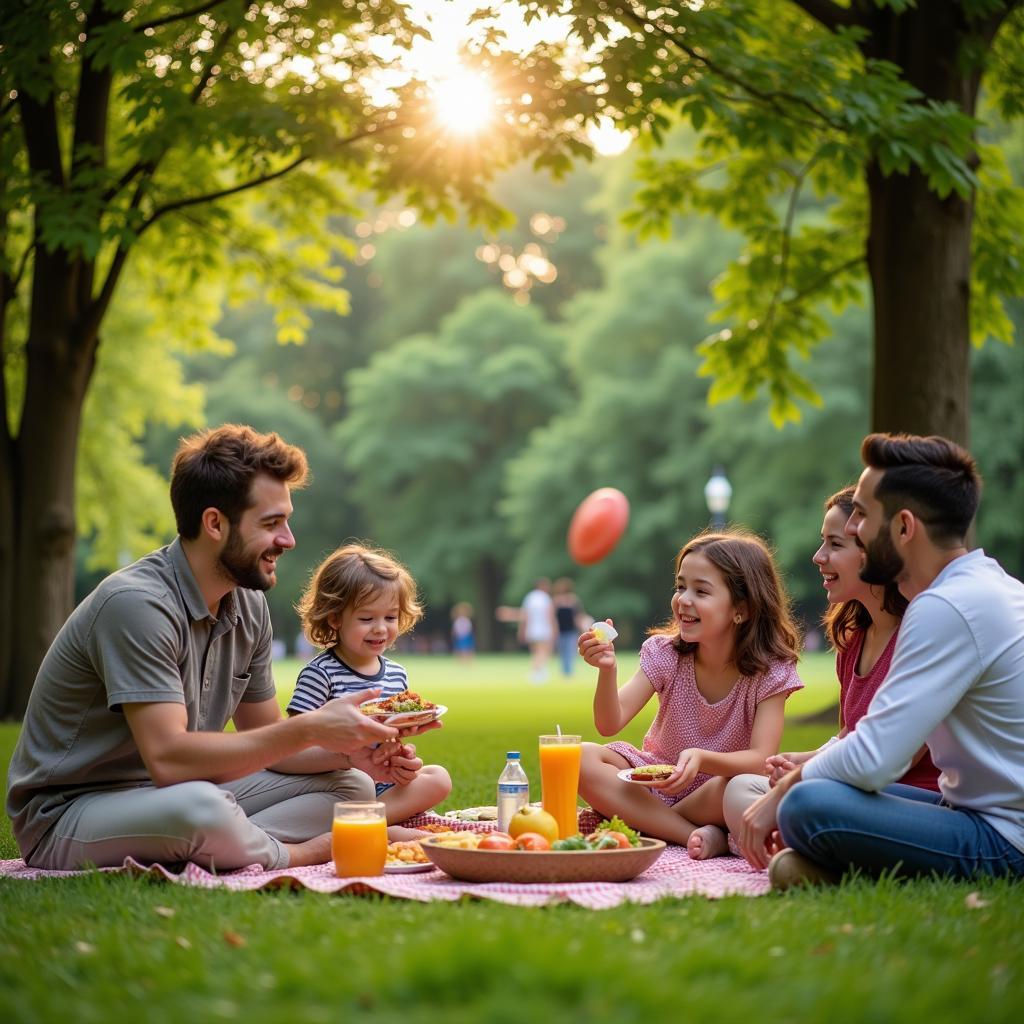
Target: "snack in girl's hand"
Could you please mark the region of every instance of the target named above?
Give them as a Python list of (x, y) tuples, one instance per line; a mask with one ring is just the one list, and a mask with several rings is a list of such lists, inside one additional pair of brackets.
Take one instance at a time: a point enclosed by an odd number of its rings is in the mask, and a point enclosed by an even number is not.
[(652, 765), (648, 766), (642, 766), (635, 769), (630, 773), (630, 780), (638, 782), (663, 782), (667, 780), (675, 770), (675, 765)]
[(618, 637), (618, 632), (610, 623), (602, 621), (595, 621), (590, 629), (596, 639), (602, 643), (608, 643), (613, 641)]

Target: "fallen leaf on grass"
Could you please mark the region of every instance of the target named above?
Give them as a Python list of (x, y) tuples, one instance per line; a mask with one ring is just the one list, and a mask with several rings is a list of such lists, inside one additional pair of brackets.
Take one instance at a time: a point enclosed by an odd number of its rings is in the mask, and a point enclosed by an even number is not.
[(817, 956), (830, 954), (834, 949), (834, 945), (831, 941), (826, 941), (811, 950), (811, 954)]
[(183, 949), (187, 950), (192, 948), (192, 944), (187, 937), (179, 935), (175, 940), (176, 944)]
[(984, 899), (977, 891), (967, 894), (964, 901), (966, 909), (980, 909), (989, 905), (989, 901)]
[(246, 939), (241, 935), (236, 932), (228, 930), (223, 933), (223, 938), (227, 944), (235, 948), (240, 948), (246, 946)]
[(83, 955), (89, 955), (97, 951), (94, 945), (88, 942), (82, 941), (76, 941), (74, 947), (77, 952)]
[(174, 917), (176, 912), (173, 908), (165, 906), (155, 906), (153, 909), (156, 914), (167, 919)]
[(855, 927), (852, 923), (848, 923), (848, 922), (841, 925), (839, 929), (843, 934), (851, 934), (855, 931)]

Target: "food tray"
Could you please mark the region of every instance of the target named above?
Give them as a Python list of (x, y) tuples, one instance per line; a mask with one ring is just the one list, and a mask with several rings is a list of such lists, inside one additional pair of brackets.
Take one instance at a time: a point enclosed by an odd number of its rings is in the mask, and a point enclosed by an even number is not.
[(440, 846), (434, 839), (426, 838), (420, 842), (424, 852), (431, 861), (453, 878), (477, 882), (547, 883), (562, 882), (620, 882), (632, 879), (652, 865), (665, 849), (665, 841), (643, 837), (639, 847), (598, 851), (548, 851), (542, 852), (474, 850)]

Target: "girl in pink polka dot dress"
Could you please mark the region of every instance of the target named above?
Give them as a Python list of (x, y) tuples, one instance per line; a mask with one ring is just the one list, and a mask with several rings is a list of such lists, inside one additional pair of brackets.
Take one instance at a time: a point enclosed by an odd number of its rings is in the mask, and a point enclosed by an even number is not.
[[(591, 629), (580, 636), (579, 649), (585, 661), (599, 670), (594, 703), (595, 726), (603, 737), (618, 734), (657, 693), (660, 707), (640, 750), (626, 742), (584, 743), (579, 791), (594, 809), (607, 816), (616, 814), (642, 833), (686, 846), (692, 859), (702, 859), (727, 852), (723, 810), (723, 792), (731, 776), (764, 770), (765, 759), (779, 750), (786, 697), (803, 687), (795, 668), (801, 644), (773, 558), (764, 543), (751, 533), (734, 528), (724, 532), (701, 534), (684, 546), (676, 557), (670, 621), (650, 632), (640, 651), (640, 670), (619, 689), (614, 643), (599, 641)], [(648, 786), (629, 781), (627, 770), (656, 764), (676, 766), (665, 782)]]

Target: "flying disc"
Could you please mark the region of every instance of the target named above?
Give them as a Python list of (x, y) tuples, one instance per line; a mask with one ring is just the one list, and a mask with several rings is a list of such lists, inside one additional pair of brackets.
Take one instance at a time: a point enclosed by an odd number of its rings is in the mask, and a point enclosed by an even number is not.
[(626, 529), (629, 517), (629, 502), (625, 495), (616, 488), (606, 487), (595, 491), (582, 500), (574, 512), (568, 531), (567, 544), (569, 555), (580, 565), (591, 565), (600, 561), (612, 552)]

